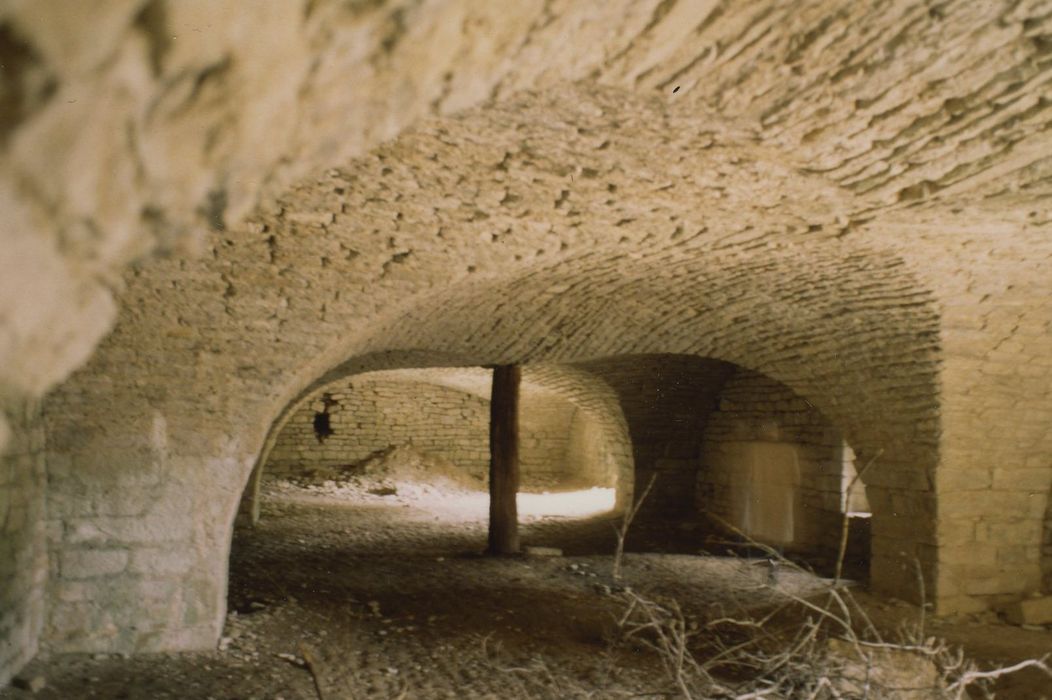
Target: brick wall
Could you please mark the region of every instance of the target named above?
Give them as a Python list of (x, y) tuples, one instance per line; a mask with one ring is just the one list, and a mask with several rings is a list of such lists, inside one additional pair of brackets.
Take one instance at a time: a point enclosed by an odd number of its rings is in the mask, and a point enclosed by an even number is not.
[(45, 532), (45, 513), (44, 436), (38, 403), (9, 400), (0, 408), (6, 416), (10, 429), (7, 451), (0, 456), (0, 688), (37, 652), (44, 618), (47, 563)]
[[(419, 381), (371, 380), (365, 377), (329, 387), (297, 410), (281, 430), (263, 471), (272, 475), (291, 475), (304, 468), (353, 464), (391, 446), (406, 445), (453, 462), (485, 485), (489, 466), (489, 400), (459, 389)], [(520, 464), (523, 488), (534, 489), (565, 482), (579, 483), (597, 477), (605, 484), (612, 481), (598, 462), (594, 435), (589, 434), (589, 424), (571, 402), (548, 392), (540, 392), (523, 387), (520, 406)], [(327, 413), (332, 433), (321, 442), (315, 433), (314, 420), (318, 412)]]

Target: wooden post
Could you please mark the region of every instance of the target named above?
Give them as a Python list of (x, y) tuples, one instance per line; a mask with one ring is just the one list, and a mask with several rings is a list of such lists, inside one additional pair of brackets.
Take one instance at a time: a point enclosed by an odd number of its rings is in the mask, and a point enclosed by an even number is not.
[(490, 452), (489, 487), (490, 495), (488, 555), (505, 555), (518, 553), (520, 547), (518, 530), (516, 498), (519, 484), (519, 437), (518, 410), (521, 369), (518, 365), (500, 365), (493, 368), (490, 414)]

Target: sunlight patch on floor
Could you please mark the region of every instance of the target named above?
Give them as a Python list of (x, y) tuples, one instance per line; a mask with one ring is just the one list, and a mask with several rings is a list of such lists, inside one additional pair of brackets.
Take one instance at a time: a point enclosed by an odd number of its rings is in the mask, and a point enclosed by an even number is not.
[[(566, 492), (519, 493), (517, 499), (519, 518), (560, 517), (583, 518), (612, 511), (616, 500), (615, 488), (594, 488)], [(438, 492), (432, 491), (414, 494), (412, 505), (445, 520), (454, 521), (486, 520), (488, 516), (489, 496), (487, 492)]]
[(518, 493), (517, 501), (519, 514), (523, 516), (550, 516), (585, 517), (611, 511), (614, 507), (616, 499), (615, 489), (595, 487), (588, 489), (575, 491), (554, 493)]

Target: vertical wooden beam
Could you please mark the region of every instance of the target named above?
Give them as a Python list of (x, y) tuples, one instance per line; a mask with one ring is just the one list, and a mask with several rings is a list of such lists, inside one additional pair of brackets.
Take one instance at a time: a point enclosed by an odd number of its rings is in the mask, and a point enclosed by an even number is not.
[(518, 530), (516, 497), (519, 485), (519, 430), (518, 413), (521, 367), (517, 365), (500, 365), (493, 368), (490, 414), (490, 453), (489, 486), (490, 496), (488, 553), (492, 555), (518, 554), (520, 546)]

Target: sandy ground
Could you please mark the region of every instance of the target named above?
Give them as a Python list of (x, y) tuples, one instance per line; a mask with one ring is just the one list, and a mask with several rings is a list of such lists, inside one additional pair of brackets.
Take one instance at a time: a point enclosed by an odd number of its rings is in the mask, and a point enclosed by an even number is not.
[[(45, 678), (47, 686), (35, 694), (12, 687), (0, 692), (0, 699), (49, 698), (189, 698), (283, 700), (366, 698), (573, 698), (668, 697), (669, 687), (652, 655), (629, 644), (612, 644), (623, 603), (610, 576), (614, 537), (609, 514), (545, 515), (541, 498), (522, 517), (523, 544), (562, 548), (563, 557), (486, 558), (480, 555), (485, 543), (485, 499), (456, 489), (369, 482), (304, 484), (274, 482), (267, 484), (261, 523), (236, 533), (231, 558), (230, 607), (221, 647), (214, 652), (130, 657), (41, 654), (21, 676)], [(675, 597), (688, 617), (703, 620), (745, 608), (760, 609), (786, 592), (809, 596), (827, 584), (812, 576), (782, 569), (773, 581), (765, 562), (700, 555), (692, 532), (641, 526), (630, 542), (622, 584), (647, 597)], [(1052, 632), (1022, 630), (988, 620), (964, 619), (936, 623), (931, 629), (986, 660), (1008, 662), (1052, 651)], [(890, 629), (917, 614), (912, 607), (859, 595), (879, 625)], [(1045, 678), (1024, 675), (1008, 681), (998, 697), (1034, 700), (1052, 695)], [(592, 493), (579, 502), (599, 508), (603, 494)]]

